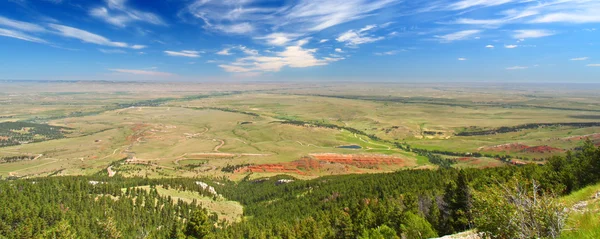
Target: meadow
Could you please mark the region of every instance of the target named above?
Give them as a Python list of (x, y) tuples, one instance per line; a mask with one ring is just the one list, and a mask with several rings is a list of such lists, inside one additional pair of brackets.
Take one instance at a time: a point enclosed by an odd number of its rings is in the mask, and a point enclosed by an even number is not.
[[(436, 155), (448, 160), (453, 167), (498, 167), (510, 164), (543, 163), (546, 158), (576, 149), (588, 138), (600, 145), (600, 104), (600, 98), (591, 87), (572, 86), (556, 90), (555, 86), (529, 85), (519, 87), (488, 84), (468, 85), (365, 83), (226, 83), (220, 84), (200, 83), (72, 82), (21, 82), (1, 82), (0, 103), (0, 125), (13, 125), (0, 133), (0, 142), (12, 142), (0, 148), (0, 177), (107, 174), (125, 176), (145, 176), (153, 178), (206, 176), (236, 180), (284, 174), (306, 179), (329, 175), (386, 172), (408, 169), (436, 168), (441, 166), (431, 161), (431, 156)], [(14, 130), (15, 122), (22, 122), (23, 127)]]

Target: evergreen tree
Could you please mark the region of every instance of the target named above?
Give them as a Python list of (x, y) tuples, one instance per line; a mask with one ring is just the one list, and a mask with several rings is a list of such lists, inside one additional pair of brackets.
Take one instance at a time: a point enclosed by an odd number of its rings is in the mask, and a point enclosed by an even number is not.
[(185, 239), (186, 237), (181, 228), (180, 224), (177, 221), (173, 223), (169, 232), (168, 238), (171, 239)]
[(43, 238), (54, 239), (75, 239), (76, 237), (75, 233), (72, 231), (71, 226), (66, 220), (61, 220), (53, 227), (49, 229), (44, 233)]
[(184, 232), (186, 236), (197, 239), (202, 239), (206, 237), (211, 231), (212, 226), (210, 222), (205, 209), (201, 209), (193, 211), (191, 215), (187, 224)]
[(437, 232), (444, 230), (440, 227), (442, 223), (441, 224), (442, 219), (441, 212), (440, 210), (435, 195), (432, 199), (431, 205), (429, 209), (429, 213), (427, 214), (427, 218), (426, 218), (428, 221)]
[(105, 239), (115, 239), (122, 238), (121, 232), (117, 229), (117, 225), (112, 217), (108, 217), (106, 220), (98, 223), (100, 227), (100, 233), (99, 237)]

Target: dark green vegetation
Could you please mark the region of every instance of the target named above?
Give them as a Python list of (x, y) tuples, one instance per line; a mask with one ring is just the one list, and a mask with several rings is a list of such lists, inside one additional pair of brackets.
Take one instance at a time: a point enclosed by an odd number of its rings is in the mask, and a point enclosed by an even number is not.
[(24, 122), (0, 122), (0, 147), (18, 145), (26, 143), (32, 143), (55, 139), (64, 138), (65, 136), (71, 128), (48, 125), (49, 124), (40, 124)]
[(456, 136), (473, 136), (488, 135), (506, 133), (512, 132), (516, 132), (527, 129), (535, 129), (545, 127), (559, 127), (561, 126), (577, 128), (596, 127), (600, 126), (600, 122), (586, 122), (584, 123), (576, 122), (574, 123), (536, 123), (521, 125), (510, 127), (501, 127), (496, 129), (482, 130), (476, 130), (476, 127), (469, 128), (465, 131), (457, 133)]
[[(482, 208), (497, 208), (494, 201), (481, 201), (478, 194), (490, 189), (490, 185), (508, 185), (515, 180), (535, 180), (539, 186), (534, 192), (541, 197), (546, 194), (564, 195), (600, 180), (600, 148), (595, 148), (589, 140), (581, 151), (550, 159), (547, 165), (528, 165), (520, 167), (457, 170), (453, 169), (399, 171), (394, 173), (335, 176), (281, 183), (281, 179), (292, 179), (288, 176), (253, 179), (248, 177), (237, 183), (225, 179), (206, 181), (225, 197), (240, 202), (244, 207), (244, 219), (240, 222), (229, 224), (216, 221), (216, 216), (202, 210), (193, 203), (188, 204), (158, 195), (154, 186), (198, 192), (203, 195), (211, 196), (210, 192), (198, 186), (193, 179), (162, 179), (86, 177), (52, 177), (31, 179), (5, 180), (0, 183), (0, 208), (7, 209), (0, 211), (0, 234), (10, 238), (41, 238), (58, 233), (77, 235), (84, 238), (183, 238), (187, 235), (191, 238), (371, 238), (376, 235), (404, 236), (408, 238), (425, 238), (458, 232), (479, 226)], [(149, 191), (134, 188), (143, 185), (151, 185)], [(539, 237), (551, 237), (542, 231)], [(473, 201), (479, 202), (474, 208)]]

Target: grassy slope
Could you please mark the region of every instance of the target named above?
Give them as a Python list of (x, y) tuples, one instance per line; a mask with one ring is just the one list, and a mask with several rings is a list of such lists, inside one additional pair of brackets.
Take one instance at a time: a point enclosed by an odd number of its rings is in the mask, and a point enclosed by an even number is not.
[[(229, 222), (234, 222), (238, 221), (242, 218), (243, 212), (243, 206), (239, 203), (235, 201), (230, 201), (223, 199), (214, 200), (211, 198), (206, 197), (196, 192), (188, 191), (182, 191), (174, 189), (166, 189), (161, 186), (157, 186), (157, 192), (162, 196), (171, 196), (174, 202), (176, 202), (180, 199), (187, 203), (192, 203), (195, 199), (197, 203), (205, 208), (210, 212), (218, 213), (217, 214), (220, 220), (225, 220)], [(141, 188), (145, 190), (149, 190), (150, 186), (142, 186), (138, 188)]]
[(600, 184), (595, 184), (597, 185), (590, 186), (566, 196), (561, 199), (569, 208), (573, 208), (575, 204), (586, 201), (588, 203), (578, 211), (571, 210), (566, 227), (560, 238), (565, 239), (600, 238), (600, 199), (593, 199), (594, 196), (600, 192)]

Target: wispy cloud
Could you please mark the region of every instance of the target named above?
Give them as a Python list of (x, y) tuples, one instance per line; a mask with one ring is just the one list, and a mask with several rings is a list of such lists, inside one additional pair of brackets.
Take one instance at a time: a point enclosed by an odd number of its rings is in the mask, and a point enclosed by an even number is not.
[(600, 64), (589, 64), (586, 66), (591, 67), (600, 67)]
[(448, 34), (447, 35), (435, 36), (437, 38), (442, 42), (450, 42), (454, 41), (470, 39), (471, 36), (478, 34), (482, 32), (481, 30), (462, 30), (464, 31), (460, 31)]
[(505, 4), (517, 1), (515, 0), (462, 0), (450, 4), (447, 8), (451, 10), (462, 10), (475, 7), (483, 7), (496, 6)]
[(545, 30), (534, 29), (532, 30), (515, 30), (512, 38), (519, 39), (538, 38), (555, 35), (553, 34), (555, 33)]
[(513, 9), (507, 10), (500, 13), (500, 14), (505, 16), (501, 18), (483, 19), (460, 18), (450, 23), (454, 24), (475, 25), (484, 25), (490, 27), (498, 27), (507, 24), (516, 22), (529, 17), (537, 15), (539, 11), (529, 10), (524, 10), (520, 11)]
[(0, 28), (0, 36), (9, 37), (17, 39), (31, 42), (47, 44), (48, 42), (42, 39), (17, 31), (6, 29)]
[(54, 24), (49, 24), (50, 27), (58, 31), (56, 33), (64, 37), (78, 39), (84, 42), (89, 43), (106, 46), (115, 47), (128, 48), (139, 49), (143, 48), (142, 45), (130, 45), (126, 43), (122, 42), (118, 42), (112, 41), (102, 36), (80, 29), (62, 25)]
[(463, 57), (456, 59), (459, 61), (465, 61), (468, 59), (466, 58), (461, 58)]
[(94, 8), (90, 10), (90, 15), (94, 17), (98, 18), (106, 22), (115, 26), (122, 27), (126, 27), (128, 23), (136, 21), (140, 21), (149, 23), (157, 25), (166, 25), (162, 18), (155, 14), (148, 12), (140, 11), (127, 6), (127, 0), (106, 0), (106, 6)]
[(589, 57), (580, 57), (576, 58), (571, 58), (570, 61), (585, 61), (589, 59)]
[(518, 45), (505, 45), (504, 47), (508, 49), (513, 49), (518, 47)]
[(393, 51), (380, 52), (374, 53), (375, 55), (380, 56), (389, 56), (396, 55), (401, 52), (405, 52), (407, 50), (391, 50)]
[(250, 0), (221, 1), (213, 0), (194, 0), (178, 15), (183, 16), (191, 16), (195, 19), (199, 19), (203, 24), (204, 28), (211, 30), (229, 34), (239, 34), (250, 35), (257, 39), (266, 40), (268, 44), (283, 46), (303, 36), (351, 21), (357, 20), (370, 16), (386, 7), (399, 3), (401, 0), (345, 0), (317, 1), (309, 0), (287, 1), (282, 4), (272, 4), (262, 5)]
[(152, 71), (145, 70), (127, 69), (109, 69), (109, 70), (114, 72), (121, 73), (137, 75), (151, 76), (164, 77), (175, 76), (175, 74), (166, 72)]
[(255, 39), (259, 39), (266, 40), (267, 44), (272, 45), (282, 46), (285, 45), (303, 35), (299, 34), (291, 33), (284, 33), (278, 32), (276, 33), (272, 33), (265, 36), (259, 37), (255, 37)]
[(527, 69), (530, 67), (524, 66), (513, 66), (511, 67), (507, 67), (506, 70), (522, 70)]
[(120, 49), (97, 49), (101, 52), (107, 54), (124, 54), (127, 52)]
[(222, 50), (217, 52), (216, 54), (221, 55), (230, 55), (234, 54), (230, 52), (231, 48), (226, 48)]
[(256, 28), (251, 24), (247, 22), (235, 24), (227, 25), (219, 25), (215, 26), (215, 28), (223, 32), (233, 34), (245, 34), (253, 32)]
[(347, 45), (352, 46), (356, 46), (361, 44), (370, 43), (385, 39), (384, 37), (380, 36), (378, 37), (368, 33), (377, 27), (376, 25), (368, 25), (358, 30), (349, 30), (343, 33), (335, 39), (339, 42), (343, 42)]
[(485, 48), (492, 49), (496, 47), (493, 45), (486, 45)]
[(169, 56), (183, 57), (196, 58), (200, 57), (200, 53), (202, 52), (190, 50), (174, 51), (167, 51), (169, 50), (163, 52)]
[(45, 29), (39, 25), (26, 22), (19, 21), (7, 18), (0, 16), (0, 26), (3, 26), (27, 32), (41, 32), (45, 31)]
[(233, 62), (228, 64), (222, 64), (218, 66), (228, 72), (239, 73), (250, 73), (273, 72), (279, 71), (284, 67), (297, 68), (301, 68), (326, 65), (332, 62), (344, 59), (339, 57), (325, 57), (320, 59), (314, 56), (318, 49), (305, 49), (301, 46), (306, 42), (297, 42), (296, 45), (285, 47), (285, 50), (277, 52), (273, 52), (267, 56), (259, 55), (253, 55), (240, 58)]

